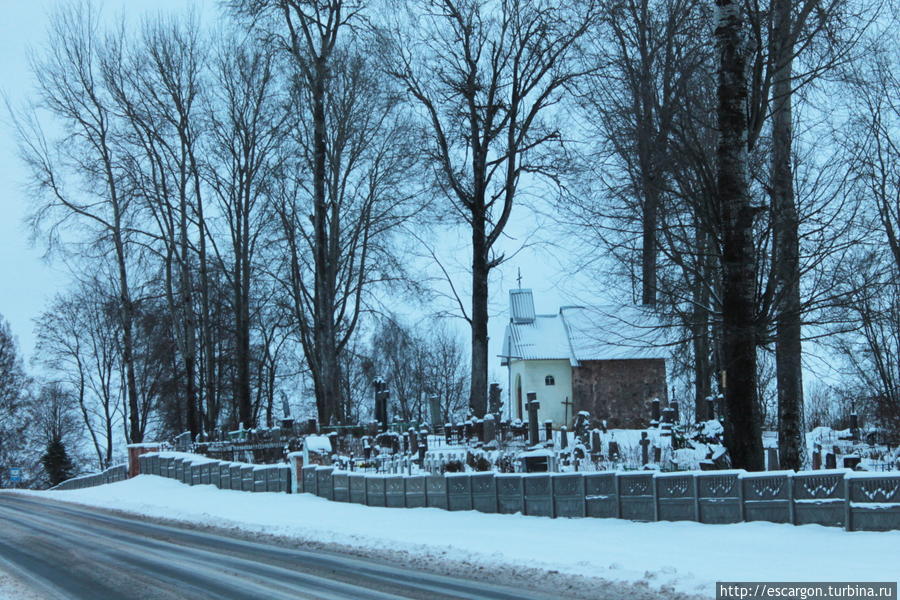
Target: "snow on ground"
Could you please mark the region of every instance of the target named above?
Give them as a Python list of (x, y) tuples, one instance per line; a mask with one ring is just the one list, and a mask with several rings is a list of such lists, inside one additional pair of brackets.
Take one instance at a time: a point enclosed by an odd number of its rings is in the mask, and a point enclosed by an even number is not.
[(293, 495), (219, 490), (211, 486), (188, 486), (166, 478), (144, 475), (130, 480), (87, 489), (29, 493), (82, 504), (201, 524), (294, 538), (303, 541), (342, 545), (378, 551), (403, 551), (434, 560), (468, 561), (490, 565), (534, 566), (543, 569), (626, 582), (645, 582), (652, 588), (671, 588), (684, 592), (714, 597), (714, 581), (900, 581), (900, 532), (851, 532), (815, 525), (795, 526), (760, 522), (725, 525), (706, 525), (692, 522), (640, 523), (614, 519), (562, 519), (447, 511), (431, 508), (403, 509), (370, 507), (328, 501), (308, 494)]
[(36, 592), (27, 585), (14, 576), (4, 571), (2, 566), (0, 566), (0, 599), (5, 600), (47, 600), (46, 597)]

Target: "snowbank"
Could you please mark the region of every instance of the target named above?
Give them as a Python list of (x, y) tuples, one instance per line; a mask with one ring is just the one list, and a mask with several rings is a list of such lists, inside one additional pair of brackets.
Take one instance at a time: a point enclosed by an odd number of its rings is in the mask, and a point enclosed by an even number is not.
[(211, 486), (188, 486), (166, 478), (144, 475), (134, 479), (93, 488), (61, 492), (23, 492), (99, 507), (124, 510), (149, 516), (289, 537), (323, 543), (334, 543), (377, 551), (402, 550), (435, 560), (447, 559), (492, 564), (526, 565), (544, 569), (627, 582), (645, 582), (653, 588), (669, 587), (688, 593), (714, 595), (714, 581), (895, 581), (900, 579), (900, 563), (897, 559), (900, 532), (851, 532), (815, 525), (795, 526), (760, 522), (729, 525), (707, 525), (690, 522), (637, 523), (613, 519), (558, 519), (463, 512), (448, 512), (431, 508), (403, 509), (379, 508), (333, 502), (307, 494), (293, 495), (219, 490)]

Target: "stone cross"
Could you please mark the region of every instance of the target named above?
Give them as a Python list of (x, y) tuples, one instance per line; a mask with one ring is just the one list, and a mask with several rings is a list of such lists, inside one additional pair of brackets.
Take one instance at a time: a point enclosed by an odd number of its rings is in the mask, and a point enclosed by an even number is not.
[(650, 441), (648, 435), (646, 431), (642, 431), (641, 434), (640, 444), (641, 448), (642, 465), (647, 465), (649, 462), (649, 449)]
[(529, 422), (529, 429), (530, 445), (538, 445), (539, 440), (538, 410), (540, 406), (535, 392), (527, 392), (527, 406)]
[(569, 422), (568, 418), (569, 410), (569, 406), (573, 407), (573, 420), (574, 418), (574, 403), (569, 400), (567, 395), (562, 403), (564, 406), (564, 418), (563, 425), (567, 425)]

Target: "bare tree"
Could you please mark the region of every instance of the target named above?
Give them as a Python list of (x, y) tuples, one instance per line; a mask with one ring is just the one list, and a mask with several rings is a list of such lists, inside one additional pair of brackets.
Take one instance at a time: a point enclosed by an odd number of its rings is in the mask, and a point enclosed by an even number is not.
[(471, 405), (482, 415), (486, 404), (488, 379), (488, 298), (490, 272), (506, 258), (494, 249), (509, 220), (522, 176), (528, 174), (554, 181), (565, 168), (555, 155), (563, 136), (551, 120), (549, 108), (559, 103), (567, 87), (588, 71), (578, 60), (578, 44), (601, 13), (597, 2), (579, 2), (560, 7), (556, 2), (483, 2), (471, 0), (429, 0), (411, 3), (413, 8), (391, 27), (390, 74), (403, 85), (408, 95), (421, 106), (430, 141), (427, 149), (435, 174), (438, 189), (452, 204), (454, 213), (466, 223), (472, 235), (471, 308), (461, 310), (471, 327)]
[(231, 291), (231, 305), (234, 322), (236, 385), (236, 419), (247, 428), (255, 425), (251, 379), (252, 288), (256, 266), (255, 257), (266, 216), (265, 207), (281, 154), (278, 149), (285, 136), (286, 113), (282, 110), (285, 99), (279, 94), (272, 53), (245, 36), (222, 39), (214, 64), (214, 77), (221, 84), (212, 94), (214, 103), (210, 113), (212, 166), (209, 172), (208, 179), (226, 224), (227, 247), (221, 248), (216, 243), (215, 250)]
[(119, 144), (121, 134), (114, 117), (114, 103), (103, 83), (100, 61), (102, 38), (98, 25), (98, 15), (90, 4), (70, 6), (56, 13), (51, 20), (50, 38), (47, 53), (34, 61), (32, 68), (38, 88), (39, 108), (47, 113), (60, 128), (61, 136), (55, 140), (47, 139), (36, 112), (18, 117), (16, 124), (21, 154), (29, 170), (36, 202), (32, 212), (32, 223), (36, 232), (48, 226), (52, 244), (58, 239), (61, 227), (78, 224), (93, 242), (108, 251), (114, 258), (117, 275), (117, 307), (122, 335), (121, 351), (130, 419), (128, 433), (131, 442), (141, 442), (141, 416), (134, 362), (134, 330), (135, 308), (130, 280), (131, 226), (135, 209), (133, 193), (128, 187)]

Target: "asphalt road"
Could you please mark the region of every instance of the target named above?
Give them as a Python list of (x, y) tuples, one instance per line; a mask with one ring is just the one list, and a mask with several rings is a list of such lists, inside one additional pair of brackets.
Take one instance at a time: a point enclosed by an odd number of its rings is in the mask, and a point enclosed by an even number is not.
[(127, 518), (84, 507), (16, 494), (0, 494), (0, 569), (9, 571), (44, 597), (91, 600), (112, 599), (192, 599), (290, 600), (305, 598), (363, 600), (381, 600), (397, 598), (446, 599), (451, 598), (513, 600), (560, 597), (422, 572), (338, 554), (246, 541), (238, 538), (145, 522), (138, 517)]

